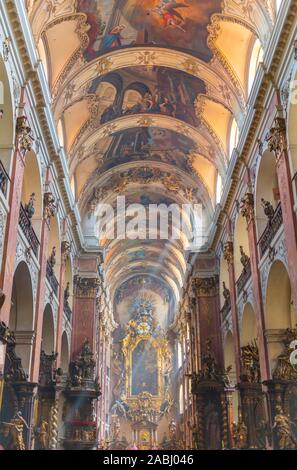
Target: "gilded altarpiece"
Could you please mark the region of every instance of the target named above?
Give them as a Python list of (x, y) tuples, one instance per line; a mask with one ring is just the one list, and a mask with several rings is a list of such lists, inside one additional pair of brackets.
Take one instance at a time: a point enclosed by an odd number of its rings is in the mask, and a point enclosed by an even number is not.
[[(125, 335), (122, 341), (122, 346), (124, 373), (123, 393), (121, 397), (121, 404), (125, 409), (125, 416), (130, 423), (132, 434), (132, 440), (135, 446), (140, 449), (153, 449), (158, 440), (157, 431), (160, 421), (164, 415), (163, 407), (167, 404), (166, 412), (171, 405), (170, 388), (170, 377), (172, 365), (172, 356), (167, 338), (163, 331), (153, 317), (153, 305), (148, 299), (138, 299), (133, 318), (128, 322)], [(113, 438), (114, 442), (119, 435), (115, 434)]]

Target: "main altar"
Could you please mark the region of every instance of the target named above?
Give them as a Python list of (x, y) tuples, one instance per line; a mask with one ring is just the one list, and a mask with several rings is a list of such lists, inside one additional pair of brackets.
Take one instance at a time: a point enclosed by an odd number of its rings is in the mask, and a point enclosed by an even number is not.
[[(172, 353), (166, 335), (154, 317), (154, 307), (152, 302), (144, 296), (139, 298), (134, 302), (132, 319), (127, 324), (124, 336), (120, 342), (119, 361), (119, 368), (121, 372), (118, 390), (119, 396), (112, 407), (111, 448), (123, 448), (126, 444), (138, 449), (147, 450), (157, 448), (160, 439), (159, 430), (168, 428), (168, 420), (173, 401), (170, 393), (172, 364)], [(163, 424), (166, 420), (167, 426)]]

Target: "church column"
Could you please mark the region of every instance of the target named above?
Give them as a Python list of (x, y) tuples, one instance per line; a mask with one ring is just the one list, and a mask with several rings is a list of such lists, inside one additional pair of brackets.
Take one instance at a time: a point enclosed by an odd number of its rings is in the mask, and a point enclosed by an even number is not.
[[(61, 258), (62, 262), (61, 263), (59, 281), (60, 288), (59, 293), (59, 306), (57, 323), (56, 342), (56, 351), (58, 355), (57, 358), (57, 368), (59, 368), (61, 364), (62, 335), (63, 333), (63, 324), (64, 308), (65, 304), (64, 300), (65, 288), (65, 283), (66, 263), (69, 258), (70, 254), (70, 245), (68, 241), (63, 241), (61, 245)], [(65, 373), (67, 371), (62, 371)]]
[(18, 229), (20, 213), (20, 207), (26, 155), (32, 148), (33, 138), (26, 116), (17, 117), (15, 149), (13, 158), (10, 189), (9, 202), (9, 211), (7, 220), (3, 251), (2, 269), (0, 277), (0, 287), (3, 292), (3, 304), (0, 311), (0, 318), (8, 327), (10, 315), (14, 268)]
[[(104, 328), (102, 324), (100, 324), (99, 327), (99, 356), (98, 360), (99, 364), (99, 378), (101, 386), (104, 395), (104, 388), (103, 384), (104, 380), (104, 350), (105, 352), (104, 343)], [(100, 420), (100, 424), (99, 437), (102, 440), (106, 439), (105, 438), (105, 429), (104, 422), (105, 424), (104, 409), (103, 402), (101, 399), (98, 405), (98, 416)]]
[[(44, 196), (43, 207), (44, 209), (41, 233), (40, 250), (40, 255), (39, 259), (40, 265), (37, 294), (36, 307), (35, 322), (34, 329), (36, 334), (33, 346), (31, 372), (31, 377), (33, 382), (38, 382), (39, 374), (40, 357), (41, 353), (42, 333), (43, 318), (45, 298), (47, 261), (47, 252), (50, 233), (50, 228), (51, 220), (54, 216), (56, 212), (55, 198), (51, 192), (45, 192)], [(48, 186), (49, 180), (49, 171), (48, 169), (46, 183)]]
[(65, 433), (64, 448), (68, 450), (89, 450), (94, 449), (98, 446), (97, 435), (97, 400), (101, 394), (96, 367), (98, 359), (96, 332), (97, 324), (96, 319), (99, 288), (102, 282), (99, 272), (99, 257), (85, 257), (78, 260), (78, 274), (74, 280), (73, 333), (72, 331), (71, 360), (67, 386), (64, 392), (66, 399), (67, 418), (65, 422)]
[[(265, 336), (265, 321), (263, 304), (260, 275), (258, 266), (259, 262), (256, 225), (255, 221), (254, 198), (252, 192), (247, 192), (242, 201), (241, 210), (241, 215), (246, 218), (249, 243), (251, 267), (254, 302), (254, 309), (257, 321), (259, 344), (260, 365), (262, 381), (268, 380), (270, 373), (268, 354)], [(248, 175), (248, 183), (250, 183), (249, 174)]]
[(221, 449), (229, 446), (227, 395), (225, 390), (224, 363), (221, 329), (219, 301), (219, 279), (216, 274), (211, 277), (193, 278), (193, 289), (196, 295), (198, 316), (198, 326), (200, 342), (200, 365), (198, 374), (192, 374), (192, 387), (196, 402), (196, 425), (194, 435), (197, 449)]
[(106, 411), (107, 413), (106, 406), (106, 401), (107, 381), (106, 371), (107, 367), (107, 341), (106, 332), (104, 328), (104, 340), (103, 345), (104, 349), (103, 354), (103, 364), (102, 391), (102, 418), (103, 430), (103, 434), (105, 434), (106, 428)]
[(276, 165), (277, 173), (283, 217), (284, 232), (288, 257), (288, 263), (290, 278), (292, 289), (292, 294), (295, 310), (297, 313), (297, 236), (296, 215), (294, 209), (294, 201), (292, 184), (291, 179), (290, 165), (288, 151), (288, 145), (286, 131), (286, 123), (284, 118), (282, 115), (282, 109), (278, 108), (278, 116), (274, 119), (274, 124), (270, 131), (269, 135), (267, 139), (270, 151), (274, 153), (276, 158)]
[(240, 342), (239, 325), (237, 311), (236, 286), (235, 276), (234, 261), (234, 249), (232, 241), (227, 241), (224, 246), (224, 257), (228, 264), (229, 278), (230, 299), (231, 305), (231, 310), (232, 320), (235, 356), (236, 371), (237, 383), (241, 382), (240, 381), (240, 372), (241, 368), (240, 359)]
[(78, 354), (85, 340), (88, 339), (89, 342), (94, 353), (95, 350), (96, 340), (96, 333), (95, 329), (98, 291), (101, 281), (98, 272), (98, 260), (95, 256), (94, 258), (82, 258), (78, 260), (78, 265), (79, 273), (74, 280), (74, 294), (73, 317), (73, 328), (71, 354), (72, 358)]
[[(186, 442), (187, 425), (186, 420), (186, 397), (185, 399), (186, 393), (186, 356), (187, 358), (186, 349), (185, 339), (186, 337), (186, 328), (184, 323), (181, 323), (180, 328), (180, 339), (182, 358), (182, 371), (181, 375), (182, 381), (181, 380), (182, 388), (182, 398), (181, 396), (182, 401), (183, 421), (183, 440), (185, 444)], [(184, 321), (184, 316), (183, 319)]]
[(196, 296), (198, 320), (198, 327), (200, 343), (200, 355), (203, 356), (207, 351), (207, 340), (212, 340), (212, 347), (217, 363), (222, 366), (224, 362), (223, 357), (223, 352), (221, 332), (219, 301), (219, 280), (217, 274), (212, 277), (202, 278), (193, 278), (193, 289)]
[(192, 344), (193, 364), (193, 368), (192, 372), (195, 373), (199, 372), (198, 371), (199, 365), (199, 331), (198, 327), (197, 308), (197, 301), (195, 297), (191, 298), (191, 310), (192, 332)]
[(192, 426), (192, 409), (191, 400), (190, 377), (192, 373), (193, 369), (192, 341), (191, 312), (187, 310), (185, 313), (186, 325), (186, 375), (185, 379), (186, 383), (186, 400), (187, 404), (186, 419), (186, 448), (189, 449), (191, 448), (192, 438), (192, 434), (191, 430)]

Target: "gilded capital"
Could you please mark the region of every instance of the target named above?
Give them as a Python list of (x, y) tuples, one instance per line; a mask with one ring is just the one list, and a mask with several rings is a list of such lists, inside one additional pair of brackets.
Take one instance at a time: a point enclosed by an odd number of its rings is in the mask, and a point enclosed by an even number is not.
[(218, 276), (212, 276), (214, 277), (200, 278), (194, 278), (193, 281), (193, 288), (195, 292), (197, 297), (209, 297), (214, 296), (218, 293), (219, 281)]
[(70, 256), (71, 250), (71, 246), (69, 242), (67, 241), (63, 241), (61, 244), (61, 254), (63, 263), (66, 264)]
[(246, 219), (247, 224), (248, 224), (253, 220), (254, 220), (255, 215), (254, 208), (254, 197), (252, 193), (248, 191), (241, 201), (240, 211), (242, 216)]
[(281, 156), (283, 152), (287, 150), (286, 126), (285, 119), (281, 117), (277, 117), (274, 122), (274, 124), (269, 133), (266, 140), (268, 141), (269, 150), (275, 154), (277, 162)]
[(100, 285), (101, 283), (100, 279), (95, 277), (93, 278), (84, 278), (77, 276), (75, 276), (74, 281), (75, 289), (75, 293), (76, 297), (83, 298), (96, 298), (98, 294)]
[(50, 192), (46, 192), (44, 195), (44, 218), (48, 225), (50, 225), (51, 218), (55, 216), (57, 209), (55, 202), (55, 199), (52, 193)]
[(22, 116), (17, 118), (16, 128), (16, 132), (18, 144), (20, 152), (24, 155), (28, 152), (32, 150), (32, 146), (34, 139), (31, 128), (28, 125), (28, 121), (26, 116)]

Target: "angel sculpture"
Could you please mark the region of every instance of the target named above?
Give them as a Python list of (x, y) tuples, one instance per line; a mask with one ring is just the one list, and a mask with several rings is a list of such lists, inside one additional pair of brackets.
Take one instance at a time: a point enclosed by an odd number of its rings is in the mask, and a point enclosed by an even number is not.
[(162, 17), (164, 24), (164, 28), (167, 28), (171, 26), (175, 28), (179, 29), (184, 32), (187, 32), (184, 28), (185, 20), (181, 13), (177, 9), (183, 8), (187, 8), (191, 5), (186, 4), (186, 3), (167, 0), (161, 0), (158, 6), (157, 6), (150, 11), (156, 13)]

